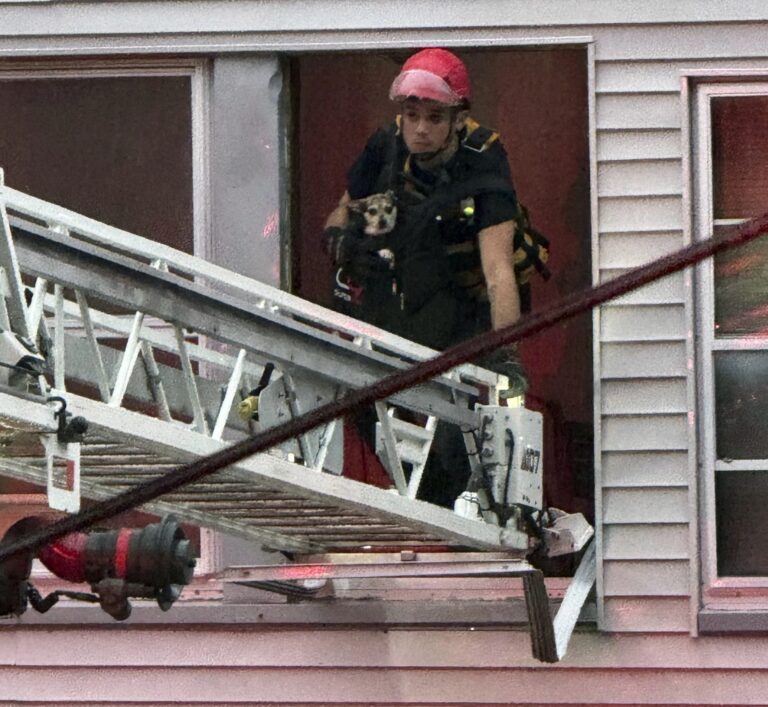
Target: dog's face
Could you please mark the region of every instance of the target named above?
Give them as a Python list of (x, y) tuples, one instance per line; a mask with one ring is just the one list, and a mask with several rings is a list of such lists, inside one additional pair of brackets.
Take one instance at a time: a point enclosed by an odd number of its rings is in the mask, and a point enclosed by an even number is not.
[(348, 207), (351, 211), (360, 215), (364, 222), (364, 234), (372, 236), (381, 236), (393, 231), (397, 217), (397, 207), (395, 201), (394, 194), (391, 190), (384, 193), (374, 194), (362, 199), (349, 202)]

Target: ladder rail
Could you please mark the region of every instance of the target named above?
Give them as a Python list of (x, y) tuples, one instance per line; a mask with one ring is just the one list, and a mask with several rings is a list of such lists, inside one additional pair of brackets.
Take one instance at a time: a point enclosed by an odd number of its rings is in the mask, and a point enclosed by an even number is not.
[[(0, 202), (19, 214), (41, 221), (58, 224), (69, 232), (71, 239), (106, 247), (115, 252), (146, 262), (163, 261), (174, 271), (198, 280), (212, 288), (247, 296), (252, 300), (263, 300), (266, 306), (278, 310), (283, 317), (326, 329), (330, 327), (346, 335), (365, 337), (375, 349), (384, 353), (414, 360), (422, 360), (436, 354), (433, 350), (365, 323), (331, 310), (171, 247), (102, 223), (83, 215), (0, 184)], [(485, 385), (496, 385), (498, 376), (473, 364), (465, 364), (457, 368), (464, 379)]]
[[(15, 231), (16, 249), (24, 271), (81, 291), (87, 296), (104, 297), (106, 292), (110, 302), (128, 310), (137, 310), (235, 347), (244, 348), (262, 361), (273, 361), (280, 367), (302, 369), (336, 383), (358, 388), (368, 386), (390, 373), (408, 366), (407, 360), (358, 346), (333, 332), (325, 331), (251, 307), (247, 302), (211, 290), (173, 274), (163, 272), (149, 266), (127, 261), (107, 251), (77, 242), (31, 224), (17, 222)], [(418, 387), (393, 396), (392, 402), (428, 415), (433, 414), (456, 424), (473, 425), (476, 417), (469, 407), (469, 401), (479, 393), (478, 389), (462, 380), (442, 376)], [(496, 381), (497, 375), (486, 373)]]

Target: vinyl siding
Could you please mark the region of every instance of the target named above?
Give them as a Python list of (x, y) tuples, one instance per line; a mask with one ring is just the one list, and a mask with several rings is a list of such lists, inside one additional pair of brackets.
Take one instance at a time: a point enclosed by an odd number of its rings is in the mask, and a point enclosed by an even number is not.
[[(686, 288), (684, 274), (677, 274), (632, 293), (602, 308), (600, 319), (600, 396), (601, 442), (602, 560), (600, 625), (604, 630), (620, 632), (691, 632), (691, 592), (695, 547), (691, 547), (691, 490), (688, 477), (691, 453), (688, 410), (693, 382), (688, 368)], [(684, 246), (683, 119), (680, 70), (688, 64), (668, 60), (685, 49), (684, 57), (696, 52), (679, 27), (656, 26), (641, 33), (631, 28), (614, 28), (597, 37), (595, 78), (598, 223), (598, 269), (601, 281)], [(696, 61), (698, 69), (708, 62)]]
[[(526, 635), (509, 631), (341, 630), (153, 631), (0, 630), (0, 686), (40, 681), (36, 704), (95, 704), (118, 698), (122, 704), (309, 704), (706, 704), (764, 704), (768, 688), (768, 643), (764, 637), (690, 638), (696, 606), (695, 485), (690, 477), (692, 455), (689, 411), (693, 382), (688, 346), (687, 296), (684, 275), (673, 275), (603, 307), (597, 336), (598, 516), (601, 557), (600, 633), (576, 632), (564, 663), (545, 667), (531, 660)], [(176, 39), (152, 38), (147, 49), (198, 51), (260, 51), (370, 48), (372, 42), (402, 46), (466, 41), (499, 46), (590, 36), (594, 41), (596, 223), (594, 232), (597, 280), (606, 280), (683, 245), (685, 224), (681, 71), (731, 68), (745, 71), (768, 68), (768, 6), (763, 2), (539, 2), (445, 2), (438, 17), (431, 2), (389, 3), (356, 3), (287, 3), (195, 3), (188, 9), (157, 1), (158, 15), (126, 22), (132, 3), (82, 4), (84, 10), (55, 29), (50, 7), (26, 11), (18, 4), (0, 11), (0, 27), (14, 27), (14, 33), (0, 31), (0, 52), (7, 55), (93, 48), (83, 36), (103, 34), (99, 46), (103, 52), (135, 51), (136, 39), (126, 35), (157, 31), (176, 33)], [(27, 11), (25, 24), (10, 22)]]
[[(5, 699), (26, 703), (25, 681), (37, 679), (35, 705), (82, 705), (109, 704), (117, 694), (121, 705), (369, 705), (430, 705), (684, 704), (739, 705), (758, 704), (768, 688), (765, 642), (758, 639), (691, 639), (685, 636), (659, 635), (650, 647), (647, 636), (627, 634), (610, 641), (593, 633), (576, 633), (571, 652), (559, 666), (542, 666), (526, 655), (527, 643), (500, 630), (452, 632), (416, 630), (368, 631), (314, 629), (308, 630), (196, 631), (135, 631), (133, 641), (126, 640), (128, 632), (12, 632), (0, 646), (0, 684)], [(657, 602), (671, 613), (682, 600), (663, 596)], [(629, 599), (621, 605), (625, 613), (640, 614)], [(74, 643), (81, 647), (74, 667), (69, 647)]]
[[(631, 632), (686, 631), (690, 629), (688, 596), (690, 589), (687, 465), (685, 331), (683, 276), (677, 275), (628, 295), (604, 310), (600, 319), (601, 360), (602, 472), (602, 625), (606, 630)], [(596, 71), (598, 228), (599, 271), (601, 280), (682, 246), (682, 155), (678, 72), (665, 63), (607, 63), (598, 45)]]

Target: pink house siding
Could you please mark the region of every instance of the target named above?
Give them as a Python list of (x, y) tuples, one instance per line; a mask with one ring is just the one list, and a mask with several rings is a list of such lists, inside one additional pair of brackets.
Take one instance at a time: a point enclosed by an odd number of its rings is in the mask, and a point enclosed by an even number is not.
[(245, 630), (196, 628), (3, 629), (0, 636), (0, 704), (141, 705), (551, 705), (607, 704), (722, 705), (765, 704), (768, 686), (768, 641), (762, 638), (691, 638), (683, 636), (600, 635), (589, 631), (575, 634), (567, 657), (557, 666), (546, 666), (531, 659), (526, 633), (512, 630), (314, 629), (287, 627)]

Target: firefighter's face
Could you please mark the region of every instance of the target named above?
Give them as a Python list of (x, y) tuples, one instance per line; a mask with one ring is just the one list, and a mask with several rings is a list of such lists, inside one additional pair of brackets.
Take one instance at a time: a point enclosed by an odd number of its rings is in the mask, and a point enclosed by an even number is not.
[(452, 134), (457, 132), (463, 123), (465, 116), (463, 112), (433, 101), (413, 99), (408, 99), (402, 103), (402, 117), (401, 122), (403, 138), (408, 149), (413, 155), (435, 153), (449, 145)]

